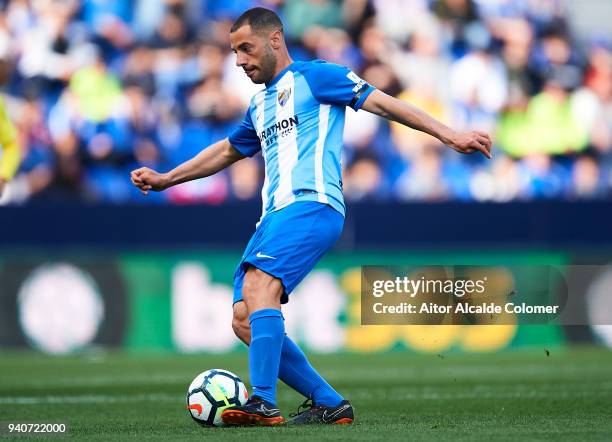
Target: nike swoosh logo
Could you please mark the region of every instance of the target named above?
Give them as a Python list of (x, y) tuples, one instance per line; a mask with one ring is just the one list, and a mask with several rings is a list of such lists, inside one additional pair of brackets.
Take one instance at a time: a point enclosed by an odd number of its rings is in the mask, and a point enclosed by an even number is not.
[(328, 421), (333, 419), (341, 413), (350, 407), (347, 403), (340, 408), (341, 409), (336, 410), (333, 412), (328, 414), (326, 409), (324, 412), (322, 417), (324, 421)]
[(186, 409), (191, 410), (196, 410), (198, 413), (198, 415), (201, 415), (203, 410), (202, 407), (202, 405), (198, 404), (194, 404), (186, 406)]
[(263, 253), (259, 252), (256, 255), (256, 257), (261, 258), (278, 259), (277, 258), (272, 256), (261, 254)]

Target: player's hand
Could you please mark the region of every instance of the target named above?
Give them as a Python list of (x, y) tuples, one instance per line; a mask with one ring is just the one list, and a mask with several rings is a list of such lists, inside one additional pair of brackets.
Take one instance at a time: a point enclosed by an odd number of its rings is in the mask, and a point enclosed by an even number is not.
[(5, 179), (1, 178), (0, 179), (0, 197), (2, 196), (4, 189), (6, 185), (6, 183)]
[(131, 172), (131, 182), (146, 196), (150, 190), (157, 191), (162, 191), (169, 187), (169, 183), (166, 174), (159, 173), (156, 171), (146, 167), (142, 167)]
[(491, 152), (492, 140), (488, 133), (480, 131), (470, 131), (472, 132), (457, 133), (453, 138), (449, 144), (449, 146), (458, 152), (465, 154), (471, 154), (478, 151), (490, 159), (492, 158)]

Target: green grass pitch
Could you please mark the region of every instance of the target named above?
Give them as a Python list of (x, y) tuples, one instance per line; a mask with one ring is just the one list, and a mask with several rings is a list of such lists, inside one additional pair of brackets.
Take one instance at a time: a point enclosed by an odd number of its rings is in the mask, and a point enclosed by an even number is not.
[[(418, 355), (399, 352), (369, 355), (344, 354), (312, 357), (313, 362), (334, 386), (353, 402), (358, 417), (353, 426), (323, 426), (268, 428), (203, 428), (192, 422), (184, 408), (185, 389), (196, 374), (208, 368), (226, 368), (245, 378), (247, 374), (247, 354), (242, 353), (225, 356), (128, 355), (116, 353), (65, 357), (47, 357), (33, 354), (0, 353), (0, 422), (66, 422), (69, 426), (69, 437), (75, 440), (238, 440), (246, 441), (269, 440), (459, 440), (612, 440), (612, 351), (594, 348), (575, 350), (566, 349), (529, 351), (510, 351), (497, 354), (472, 354)], [(296, 409), (302, 398), (284, 386), (279, 386), (279, 403), (285, 416)]]

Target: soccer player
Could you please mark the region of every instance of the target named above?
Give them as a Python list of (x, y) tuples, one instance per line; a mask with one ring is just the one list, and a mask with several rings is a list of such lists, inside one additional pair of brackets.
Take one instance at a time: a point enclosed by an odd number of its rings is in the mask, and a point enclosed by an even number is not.
[(345, 67), (321, 61), (295, 62), (290, 58), (284, 39), (282, 22), (274, 12), (263, 8), (255, 8), (247, 11), (235, 21), (230, 32), (231, 47), (237, 56), (236, 63), (254, 83), (265, 84), (265, 88), (253, 96), (248, 110), (241, 124), (229, 137), (206, 148), (193, 158), (164, 174), (147, 168), (139, 168), (131, 173), (132, 182), (146, 195), (150, 191), (160, 191), (180, 183), (212, 175), (245, 157), (261, 152), (265, 161), (265, 179), (262, 191), (263, 211), (258, 225), (235, 272), (234, 281), (233, 328), (237, 336), (249, 346), (249, 370), (253, 393), (247, 404), (223, 410), (222, 419), (228, 425), (275, 425), (285, 421), (276, 405), (276, 384), (278, 378), (313, 402), (291, 420), (288, 424), (329, 423), (343, 424), (354, 422), (352, 405), (320, 376), (300, 349), (285, 333), (281, 304), (288, 302), (291, 292), (339, 238), (343, 227), (345, 208), (343, 200), (341, 174), (341, 155), (345, 108), (362, 109), (432, 135), (460, 153), (481, 152), (490, 159), (491, 138), (483, 132), (457, 133), (413, 106), (377, 90)]
[(19, 167), (21, 155), (17, 139), (17, 133), (15, 127), (8, 117), (5, 108), (4, 101), (0, 96), (0, 148), (1, 152), (0, 161), (0, 197), (3, 194), (5, 186), (13, 177)]

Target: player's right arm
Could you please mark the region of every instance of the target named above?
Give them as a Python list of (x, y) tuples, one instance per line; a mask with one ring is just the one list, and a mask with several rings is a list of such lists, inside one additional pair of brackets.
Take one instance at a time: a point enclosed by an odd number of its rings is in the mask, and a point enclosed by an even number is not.
[(410, 128), (424, 132), (438, 139), (443, 143), (460, 153), (467, 154), (480, 152), (487, 158), (492, 158), (491, 152), (492, 140), (489, 134), (481, 131), (457, 132), (448, 127), (422, 110), (404, 101), (388, 95), (377, 90), (372, 92), (364, 102), (362, 109), (369, 112), (399, 123)]
[(202, 150), (199, 154), (166, 173), (161, 173), (146, 167), (139, 168), (131, 172), (131, 180), (134, 185), (140, 189), (143, 194), (147, 195), (149, 190), (157, 191), (161, 191), (178, 184), (193, 180), (210, 176), (224, 169), (239, 160), (246, 157), (233, 147), (228, 138), (224, 139)]

